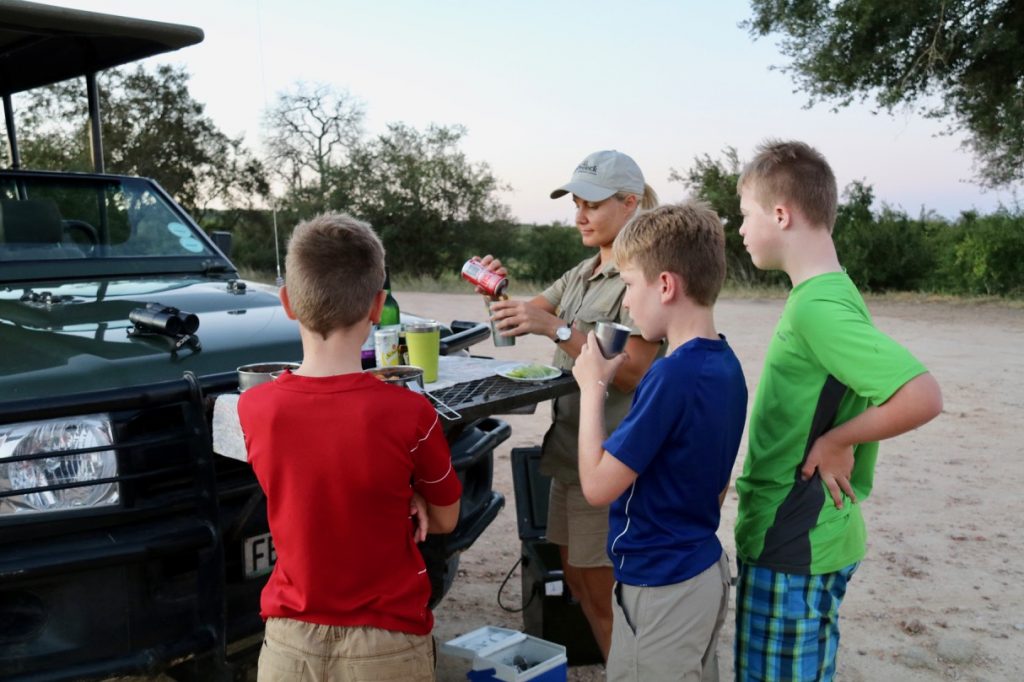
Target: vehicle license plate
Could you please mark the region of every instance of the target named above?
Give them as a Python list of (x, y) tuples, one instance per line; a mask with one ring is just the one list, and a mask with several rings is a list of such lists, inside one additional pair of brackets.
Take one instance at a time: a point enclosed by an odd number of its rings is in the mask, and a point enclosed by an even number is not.
[(244, 542), (243, 558), (245, 578), (250, 578), (270, 573), (276, 561), (276, 553), (270, 533), (263, 534), (246, 538)]

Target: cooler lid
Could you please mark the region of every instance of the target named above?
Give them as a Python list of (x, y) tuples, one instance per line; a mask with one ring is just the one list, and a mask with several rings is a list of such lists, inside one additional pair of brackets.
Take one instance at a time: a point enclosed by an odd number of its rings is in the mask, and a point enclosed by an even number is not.
[(521, 540), (536, 540), (545, 538), (549, 502), (550, 478), (540, 472), (541, 447), (514, 448), (511, 453), (511, 460), (518, 532)]
[(493, 651), (526, 639), (526, 635), (520, 631), (494, 626), (484, 626), (443, 643), (440, 648), (443, 653), (471, 660), (478, 656), (485, 656)]

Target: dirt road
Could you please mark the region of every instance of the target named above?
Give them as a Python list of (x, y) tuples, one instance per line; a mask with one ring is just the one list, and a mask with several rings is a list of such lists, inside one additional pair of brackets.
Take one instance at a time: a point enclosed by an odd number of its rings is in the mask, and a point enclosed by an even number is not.
[[(878, 326), (908, 347), (929, 367), (944, 389), (945, 409), (941, 417), (918, 431), (883, 444), (872, 497), (864, 503), (869, 530), (869, 555), (854, 578), (843, 609), (839, 678), (846, 681), (963, 679), (968, 680), (1020, 680), (1024, 674), (1024, 553), (1020, 528), (1024, 513), (1024, 463), (1021, 456), (1021, 422), (1024, 417), (1024, 310), (994, 305), (873, 301), (868, 302)], [(540, 443), (550, 413), (545, 403), (534, 415), (505, 417), (513, 427), (512, 438), (496, 450), (495, 487), (506, 496), (507, 506), (478, 542), (462, 555), (461, 576), (436, 613), (436, 635), (441, 642), (484, 624), (522, 628), (521, 617), (497, 605), (498, 585), (519, 556), (509, 458), (510, 448)], [(766, 344), (782, 307), (782, 300), (722, 300), (717, 307), (717, 324), (741, 359), (752, 392), (758, 380)], [(396, 292), (403, 310), (443, 320), (483, 318), (482, 304), (477, 296)], [(474, 347), (475, 354), (548, 362), (554, 349), (547, 339), (529, 338), (510, 348), (494, 348), (486, 342)], [(720, 538), (732, 556), (736, 497), (731, 491), (725, 504)], [(732, 678), (732, 613), (719, 645), (723, 680)], [(441, 657), (438, 680), (465, 680), (463, 663)], [(502, 593), (502, 604), (516, 608), (521, 604), (518, 569)], [(570, 680), (603, 680), (599, 665), (571, 668)], [(741, 470), (745, 441), (734, 474)]]

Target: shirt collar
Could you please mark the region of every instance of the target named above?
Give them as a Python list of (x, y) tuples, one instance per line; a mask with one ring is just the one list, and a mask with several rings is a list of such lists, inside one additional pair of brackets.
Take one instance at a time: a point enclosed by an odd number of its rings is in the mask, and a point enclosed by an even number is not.
[(590, 281), (600, 277), (609, 277), (613, 275), (617, 275), (619, 272), (616, 262), (614, 260), (610, 260), (602, 265), (599, 271), (594, 271), (601, 254), (597, 254), (588, 261), (587, 260), (586, 270), (592, 273), (588, 279)]

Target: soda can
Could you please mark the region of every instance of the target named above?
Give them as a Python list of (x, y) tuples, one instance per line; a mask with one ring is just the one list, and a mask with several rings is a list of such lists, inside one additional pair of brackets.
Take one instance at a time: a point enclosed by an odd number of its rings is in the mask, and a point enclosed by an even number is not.
[(374, 334), (374, 346), (376, 363), (377, 367), (397, 366), (401, 364), (401, 359), (399, 345), (399, 332), (395, 329), (379, 329)]
[(475, 258), (471, 258), (464, 265), (461, 271), (461, 276), (468, 281), (484, 290), (487, 294), (493, 297), (497, 297), (503, 293), (508, 284), (508, 279), (499, 274), (488, 269), (482, 265), (479, 259)]

